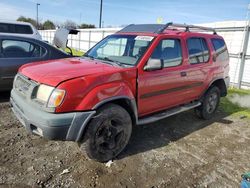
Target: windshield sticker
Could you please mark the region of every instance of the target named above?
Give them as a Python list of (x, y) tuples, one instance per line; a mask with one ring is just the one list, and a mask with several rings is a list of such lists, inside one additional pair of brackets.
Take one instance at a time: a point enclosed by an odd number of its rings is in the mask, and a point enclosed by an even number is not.
[(134, 39), (136, 40), (149, 41), (150, 41), (155, 37), (149, 36), (138, 36)]

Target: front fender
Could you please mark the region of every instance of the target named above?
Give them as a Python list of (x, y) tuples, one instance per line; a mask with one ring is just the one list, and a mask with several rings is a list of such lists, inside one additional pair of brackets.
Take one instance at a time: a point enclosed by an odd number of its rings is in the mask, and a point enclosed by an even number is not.
[(99, 86), (98, 86), (90, 91), (83, 99), (79, 105), (78, 105), (76, 110), (80, 110), (79, 111), (94, 109), (98, 107), (98, 105), (102, 103), (102, 101), (107, 101), (112, 99), (121, 97), (124, 98), (128, 98), (131, 100), (135, 100), (134, 94), (133, 93), (127, 84), (126, 84), (122, 82), (113, 82), (115, 83), (110, 83)]

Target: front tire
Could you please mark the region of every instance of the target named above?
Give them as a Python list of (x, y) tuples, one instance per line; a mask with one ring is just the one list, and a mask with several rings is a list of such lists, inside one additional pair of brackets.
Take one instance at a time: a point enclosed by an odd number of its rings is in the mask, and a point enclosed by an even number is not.
[(202, 103), (202, 105), (196, 108), (195, 111), (195, 112), (199, 118), (201, 118), (207, 120), (212, 118), (218, 107), (220, 100), (220, 91), (218, 87), (214, 86), (208, 90), (204, 96)]
[(132, 129), (132, 122), (131, 118), (129, 114), (125, 109), (118, 105), (114, 104), (109, 104), (102, 107), (98, 110), (96, 115), (90, 122), (86, 130), (85, 139), (79, 144), (80, 150), (90, 158), (100, 162), (105, 162), (110, 160), (117, 156), (127, 145), (131, 135)]

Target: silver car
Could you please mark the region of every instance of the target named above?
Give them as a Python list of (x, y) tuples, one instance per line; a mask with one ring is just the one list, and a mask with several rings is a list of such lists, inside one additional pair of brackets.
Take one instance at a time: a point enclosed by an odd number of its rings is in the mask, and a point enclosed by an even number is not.
[(3, 34), (11, 36), (15, 36), (28, 37), (33, 38), (38, 40), (42, 40), (42, 38), (40, 34), (36, 28), (31, 24), (26, 22), (14, 21), (6, 21), (0, 20), (0, 33)]

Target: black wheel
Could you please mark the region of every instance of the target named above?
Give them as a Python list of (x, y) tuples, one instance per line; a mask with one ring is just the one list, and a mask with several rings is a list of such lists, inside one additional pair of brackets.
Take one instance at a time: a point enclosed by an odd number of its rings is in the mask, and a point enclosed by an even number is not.
[(202, 105), (196, 108), (195, 111), (199, 118), (206, 119), (206, 120), (212, 118), (218, 107), (220, 100), (220, 91), (218, 87), (214, 86), (208, 90), (204, 96), (202, 103)]
[(87, 155), (90, 158), (96, 160), (100, 162), (105, 162), (110, 160), (117, 156), (125, 147), (127, 145), (131, 135), (132, 129), (132, 122), (131, 118), (129, 114), (125, 109), (118, 105), (114, 104), (109, 104), (104, 106), (99, 109), (96, 115), (90, 122), (87, 128), (86, 132), (85, 137), (81, 143), (78, 144), (83, 153)]

